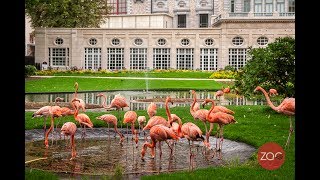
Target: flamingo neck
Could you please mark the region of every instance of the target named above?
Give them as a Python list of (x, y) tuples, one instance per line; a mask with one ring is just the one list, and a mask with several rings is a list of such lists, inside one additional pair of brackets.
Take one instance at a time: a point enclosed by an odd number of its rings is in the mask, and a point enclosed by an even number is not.
[(105, 109), (107, 107), (106, 104), (106, 96), (104, 95), (102, 95), (103, 99), (102, 105)]
[(209, 117), (215, 106), (214, 100), (212, 100), (208, 101), (212, 103), (212, 105), (208, 113), (206, 118), (209, 119)]
[(268, 104), (273, 110), (278, 111), (278, 108), (276, 106), (275, 107), (271, 101), (269, 96), (267, 92), (261, 87), (259, 87), (258, 90), (260, 90), (264, 95)]
[(171, 122), (172, 120), (171, 114), (170, 111), (168, 104), (168, 100), (167, 99), (165, 103), (166, 113), (168, 118), (168, 122)]

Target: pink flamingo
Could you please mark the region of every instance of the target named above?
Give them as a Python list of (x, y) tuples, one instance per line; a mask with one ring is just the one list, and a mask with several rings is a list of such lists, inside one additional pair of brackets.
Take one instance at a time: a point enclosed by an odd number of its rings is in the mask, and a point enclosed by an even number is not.
[[(144, 160), (145, 153), (148, 147), (151, 148), (151, 157), (154, 158), (155, 156), (155, 147), (157, 142), (159, 142), (160, 158), (161, 160), (162, 154), (161, 146), (160, 142), (163, 141), (165, 141), (168, 145), (170, 147), (166, 140), (170, 139), (179, 140), (180, 138), (173, 132), (171, 128), (168, 127), (161, 124), (159, 124), (152, 127), (151, 127), (150, 131), (151, 143), (145, 142), (143, 145), (141, 152), (141, 159)], [(172, 153), (172, 148), (171, 151)]]
[[(75, 108), (75, 104), (73, 102), (75, 101), (79, 101), (78, 99), (74, 99), (72, 100), (72, 104), (75, 110), (74, 117), (74, 119), (78, 122), (79, 122), (80, 125), (82, 129), (82, 134), (81, 138), (84, 138), (86, 134), (86, 126), (90, 127), (88, 128), (93, 128), (93, 124), (88, 116), (85, 114), (84, 113), (78, 114), (79, 111), (80, 110)], [(83, 129), (82, 127), (83, 124)]]
[(173, 100), (172, 102), (171, 97), (167, 96), (165, 103), (166, 112), (168, 120), (168, 121), (164, 118), (160, 116), (152, 116), (149, 120), (146, 125), (143, 129), (143, 131), (150, 129), (151, 129), (151, 127), (156, 125), (159, 124), (163, 124), (164, 126), (171, 127), (170, 123), (172, 118), (171, 117), (170, 109), (169, 108), (168, 104), (170, 101), (173, 105)]
[[(77, 82), (76, 81), (74, 85), (75, 89), (74, 97), (71, 101), (71, 102), (72, 107), (74, 103), (74, 108), (80, 110), (78, 109), (82, 109), (83, 112), (85, 112), (86, 110), (85, 106), (86, 107), (85, 103), (83, 99), (77, 98), (78, 88), (79, 86)], [(74, 101), (74, 100), (78, 100), (79, 101)]]
[[(115, 95), (115, 96), (111, 102), (107, 107), (106, 102), (106, 97), (103, 93), (99, 93), (99, 94), (95, 96), (99, 97), (103, 97), (104, 99), (103, 103), (102, 104), (105, 109), (115, 108), (118, 112), (118, 117), (119, 121), (121, 121), (120, 110), (121, 109), (123, 110), (124, 107), (129, 107), (126, 101), (125, 97), (124, 97), (119, 94)], [(121, 129), (122, 127), (122, 122), (121, 124)]]
[[(62, 117), (73, 115), (74, 115), (75, 111), (76, 110), (73, 110), (67, 107), (60, 107), (60, 109)], [(64, 100), (63, 98), (59, 97), (58, 97), (55, 99), (56, 105), (60, 105), (57, 103), (60, 102)], [(57, 129), (60, 121), (60, 119), (59, 117), (57, 124), (56, 123), (56, 127)], [(60, 139), (61, 137), (61, 132), (60, 134)]]
[(109, 130), (109, 124), (113, 124), (114, 125), (114, 129), (116, 133), (120, 136), (120, 144), (122, 144), (124, 140), (124, 135), (120, 132), (119, 131), (117, 128), (117, 120), (116, 116), (115, 116), (111, 114), (106, 114), (96, 117), (96, 119), (104, 121), (108, 124), (108, 132)]
[(147, 112), (149, 116), (149, 118), (150, 118), (156, 115), (157, 111), (157, 107), (155, 103), (153, 102), (152, 102), (148, 105)]
[(43, 117), (44, 119), (44, 135), (45, 137), (46, 127), (46, 121), (49, 116), (50, 118), (50, 114), (49, 111), (51, 107), (52, 106), (43, 106), (32, 114), (32, 118), (39, 117)]
[[(212, 103), (212, 105), (206, 118), (207, 120), (210, 124), (210, 129), (208, 133), (209, 134), (210, 134), (213, 128), (213, 123), (217, 123), (219, 126), (219, 132), (218, 136), (220, 139), (219, 143), (218, 150), (222, 150), (223, 134), (223, 129), (224, 125), (230, 124), (237, 123), (237, 122), (234, 117), (234, 116), (231, 115), (223, 112), (220, 112), (212, 113), (213, 110), (215, 105), (214, 100), (209, 99), (205, 99), (204, 104), (206, 104), (210, 102)], [(217, 147), (217, 144), (216, 145)]]
[(278, 95), (278, 94), (276, 89), (272, 89), (272, 87), (269, 91), (269, 95), (272, 96)]
[[(137, 143), (138, 143), (137, 131), (135, 129), (134, 124), (137, 119), (137, 113), (134, 111), (127, 111), (124, 115), (123, 123), (130, 123), (131, 125), (132, 136), (134, 136), (135, 134), (135, 136), (134, 140), (136, 144), (136, 148), (138, 147)], [(127, 140), (128, 138), (128, 125), (127, 127)], [(132, 138), (133, 140), (133, 137)]]
[(219, 97), (219, 102), (220, 100), (222, 95), (223, 97), (224, 93), (222, 90), (218, 90), (215, 94), (214, 98), (215, 96), (215, 98)]
[(223, 91), (222, 89), (223, 93), (230, 93), (230, 87), (229, 86), (226, 88), (223, 87)]
[(77, 152), (76, 154), (75, 145), (75, 138), (74, 138), (76, 130), (77, 130), (77, 128), (75, 124), (76, 123), (70, 122), (66, 122), (66, 124), (65, 122), (61, 128), (61, 134), (65, 135), (66, 136), (71, 136), (70, 141), (72, 149), (71, 150), (71, 156), (73, 156), (69, 159), (71, 160), (75, 159)]
[(262, 87), (258, 86), (257, 86), (254, 91), (254, 92), (259, 91), (261, 91), (264, 95), (266, 99), (269, 106), (274, 110), (279, 113), (281, 113), (289, 116), (290, 124), (290, 126), (288, 138), (286, 143), (285, 146), (286, 148), (290, 143), (290, 137), (293, 131), (292, 121), (291, 119), (295, 114), (295, 98), (290, 98), (288, 97), (283, 100), (280, 105), (276, 106), (274, 106), (269, 97), (268, 94)]
[(61, 115), (60, 107), (58, 106), (50, 106), (49, 111), (49, 112), (51, 119), (51, 125), (47, 132), (45, 134), (45, 139), (44, 143), (47, 149), (49, 146), (48, 141), (48, 137), (51, 131), (53, 130), (54, 126), (54, 117), (60, 117)]
[[(139, 125), (139, 136), (140, 134), (141, 129), (145, 128), (144, 127), (144, 125), (146, 121), (146, 117), (144, 116), (138, 116), (138, 120), (137, 118)], [(144, 135), (145, 138), (145, 131), (143, 131)]]

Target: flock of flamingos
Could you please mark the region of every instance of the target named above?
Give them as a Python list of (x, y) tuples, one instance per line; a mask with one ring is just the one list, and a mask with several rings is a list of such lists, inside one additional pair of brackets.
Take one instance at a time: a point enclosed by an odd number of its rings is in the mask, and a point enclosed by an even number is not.
[[(209, 137), (215, 123), (219, 126), (216, 136), (216, 151), (222, 151), (223, 135), (223, 128), (225, 125), (237, 123), (233, 115), (235, 112), (223, 106), (216, 106), (213, 99), (205, 99), (202, 104), (203, 108), (206, 104), (211, 103), (211, 107), (209, 110), (200, 108), (200, 105), (197, 101), (195, 90), (189, 90), (193, 97), (193, 101), (190, 107), (190, 112), (194, 119), (202, 121), (204, 124), (206, 132), (204, 138), (203, 133), (197, 125), (191, 122), (187, 122), (183, 124), (178, 115), (170, 113), (169, 103), (174, 104), (169, 95), (165, 100), (166, 118), (161, 116), (157, 116), (157, 107), (155, 103), (151, 102), (147, 109), (149, 119), (147, 122), (145, 116), (137, 116), (136, 111), (127, 111), (123, 117), (123, 123), (131, 124), (131, 129), (132, 137), (138, 149), (138, 130), (135, 130), (134, 125), (137, 120), (143, 131), (149, 130), (150, 143), (145, 135), (145, 142), (142, 146), (141, 151), (141, 158), (143, 161), (147, 148), (151, 148), (151, 157), (155, 159), (155, 151), (156, 143), (159, 142), (160, 158), (162, 153), (161, 148), (161, 141), (166, 142), (171, 151), (170, 154), (171, 156), (175, 143), (181, 138), (185, 138), (188, 140), (190, 149), (190, 163), (194, 155), (191, 150), (194, 141), (202, 141), (205, 149), (211, 149)], [(32, 117), (44, 117), (44, 125), (45, 137), (44, 143), (46, 148), (49, 148), (48, 137), (49, 133), (54, 129), (54, 118), (64, 116), (73, 115), (76, 122), (78, 122), (82, 130), (81, 138), (84, 138), (86, 134), (86, 127), (93, 128), (93, 124), (90, 119), (85, 113), (85, 102), (81, 99), (77, 97), (78, 87), (77, 81), (74, 86), (75, 90), (74, 96), (70, 103), (74, 109), (66, 107), (61, 107), (57, 105), (53, 106), (45, 106), (33, 113)], [(125, 136), (117, 129), (117, 122), (122, 119), (118, 111), (128, 106), (125, 98), (119, 94), (115, 96), (109, 105), (106, 105), (106, 97), (102, 92), (96, 96), (103, 99), (102, 104), (105, 109), (116, 109), (118, 112), (118, 118), (111, 114), (104, 114), (95, 118), (106, 122), (109, 129), (109, 124), (113, 124), (115, 131), (120, 137), (120, 144), (122, 144)], [(269, 94), (262, 87), (257, 86), (254, 91), (261, 91), (264, 95), (269, 106), (278, 113), (282, 113), (290, 117), (290, 128), (288, 138), (285, 146), (289, 145), (290, 141), (290, 137), (293, 131), (292, 122), (291, 117), (295, 115), (295, 98), (285, 98), (279, 106), (274, 106), (271, 101), (269, 95), (277, 95), (276, 89), (270, 89)], [(65, 122), (61, 128), (61, 135), (70, 136), (71, 146), (71, 160), (76, 158), (75, 140), (74, 136), (78, 126), (73, 122)], [(230, 88), (228, 87), (216, 92), (215, 97), (217, 97), (230, 92)], [(51, 117), (51, 127), (46, 131), (46, 118)], [(56, 102), (64, 99), (57, 97)], [(209, 131), (207, 127), (207, 121), (210, 125)], [(219, 158), (221, 160), (221, 152)], [(79, 113), (80, 110), (84, 112)], [(190, 144), (191, 140), (192, 146)]]

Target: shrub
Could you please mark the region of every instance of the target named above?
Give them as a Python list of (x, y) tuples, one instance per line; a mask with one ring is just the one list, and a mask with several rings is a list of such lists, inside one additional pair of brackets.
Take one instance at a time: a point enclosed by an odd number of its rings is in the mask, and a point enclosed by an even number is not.
[(236, 71), (226, 70), (218, 70), (220, 71), (216, 71), (211, 74), (209, 78), (214, 79), (234, 79), (237, 73)]
[(29, 77), (36, 74), (37, 69), (36, 68), (34, 65), (25, 65), (25, 77)]

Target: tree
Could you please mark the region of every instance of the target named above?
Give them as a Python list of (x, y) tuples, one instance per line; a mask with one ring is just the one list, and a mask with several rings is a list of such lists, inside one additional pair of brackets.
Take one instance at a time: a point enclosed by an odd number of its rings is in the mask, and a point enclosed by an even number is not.
[(25, 10), (26, 14), (30, 17), (31, 21), (31, 25), (33, 28), (38, 27), (60, 27), (71, 28), (98, 27), (101, 23), (105, 22), (104, 17), (108, 12), (111, 7), (107, 6), (106, 0), (25, 0)]
[(239, 71), (236, 77), (235, 87), (244, 95), (248, 95), (252, 94), (256, 86), (260, 86), (266, 89), (274, 88), (277, 89), (278, 93), (290, 97), (295, 97), (295, 39), (291, 37), (281, 37), (276, 39), (273, 43), (268, 44), (268, 46), (264, 48), (252, 48), (250, 47), (247, 53), (248, 57), (247, 63), (242, 70)]

